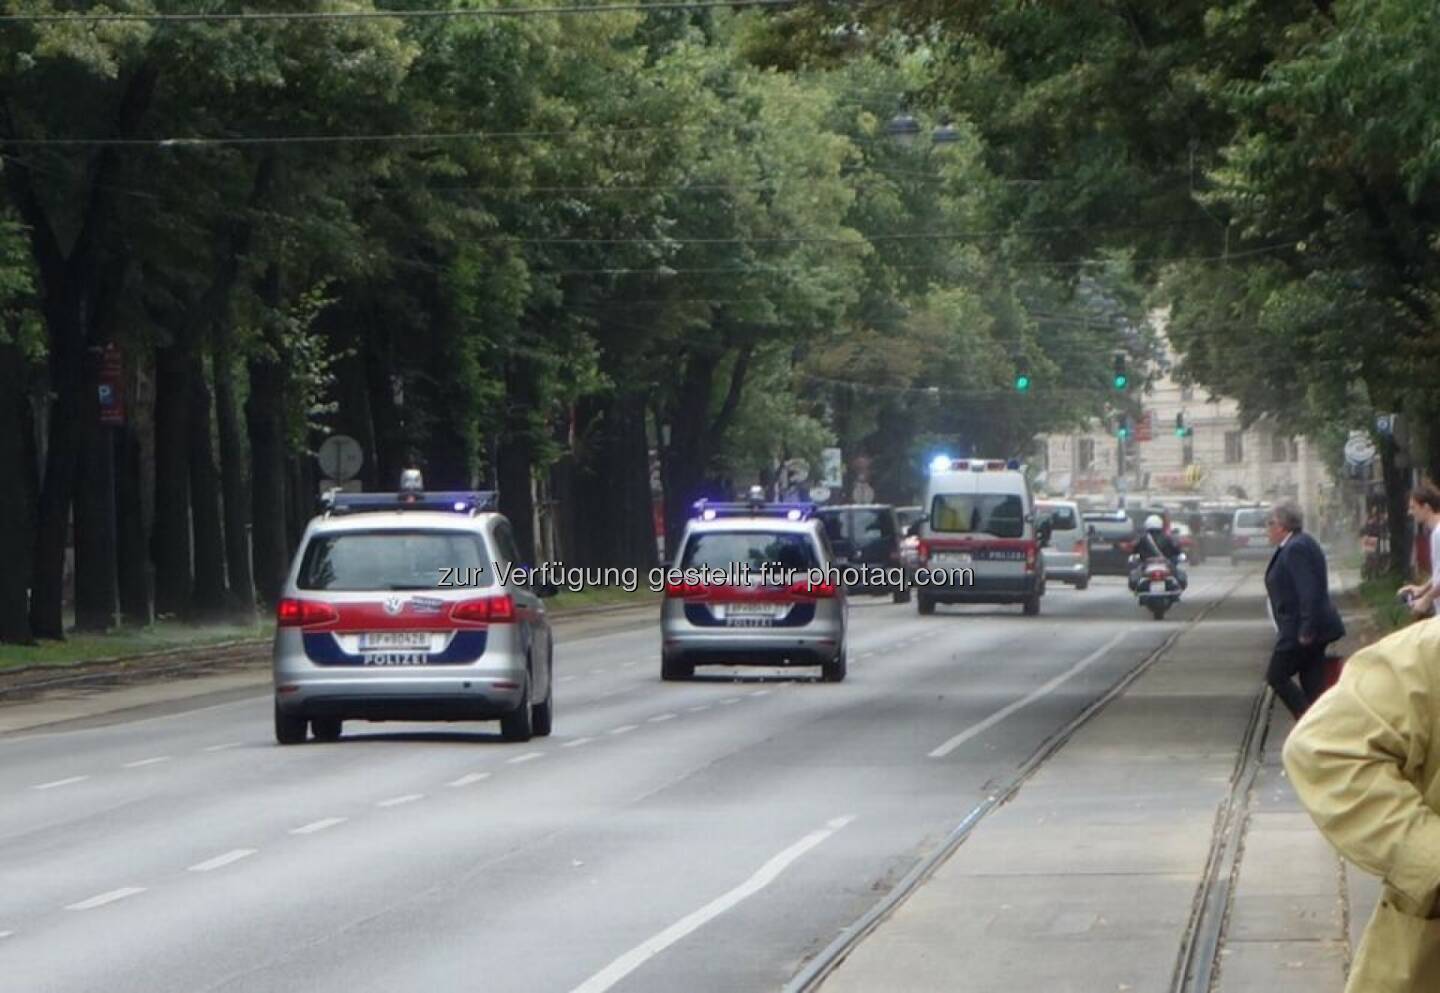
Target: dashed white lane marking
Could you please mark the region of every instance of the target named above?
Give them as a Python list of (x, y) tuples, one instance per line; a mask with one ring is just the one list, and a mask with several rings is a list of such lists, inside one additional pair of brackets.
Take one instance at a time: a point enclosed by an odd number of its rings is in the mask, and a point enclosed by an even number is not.
[(673, 713), (666, 713), (649, 718), (647, 722), (653, 723), (657, 723), (675, 719), (677, 715)]
[(791, 864), (830, 837), (853, 820), (853, 815), (830, 820), (825, 828), (812, 832), (772, 858), (744, 882), (628, 951), (574, 989), (571, 993), (604, 993), (653, 957), (772, 883)]
[(135, 761), (124, 764), (123, 768), (138, 768), (165, 762), (170, 760), (170, 756), (159, 756)]
[(740, 702), (741, 698), (737, 697), (723, 698), (717, 702), (721, 705), (729, 705)]
[(0, 931), (0, 940), (13, 936), (16, 932), (9, 930), (4, 931)]
[(606, 670), (597, 668), (589, 670), (589, 675), (595, 675), (604, 674)]
[(1130, 632), (1122, 631), (1094, 652), (1082, 659), (1069, 669), (1050, 680), (1027, 695), (959, 733), (927, 754), (932, 758), (942, 758), (972, 738), (999, 723), (1015, 712), (1046, 695), (1103, 656)]
[(632, 661), (630, 662), (626, 662), (621, 664), (621, 668), (629, 669), (635, 666), (639, 663)]
[(340, 817), (332, 817), (315, 821), (293, 829), (289, 833), (296, 835), (306, 835), (316, 833), (345, 822), (348, 818)]
[(378, 807), (387, 808), (393, 807), (417, 801), (423, 798), (424, 794), (409, 794), (391, 798), (381, 801), (376, 804)]
[(89, 775), (79, 775), (35, 785), (31, 788), (38, 790), (47, 790), (65, 786), (84, 781), (88, 779)]
[(543, 757), (545, 753), (539, 751), (526, 753), (508, 760), (508, 764), (519, 764), (531, 761)]
[(871, 652), (864, 653), (857, 656), (857, 659), (861, 660), (870, 658), (874, 656), (879, 653), (871, 651)]
[(197, 872), (208, 872), (234, 863), (256, 853), (256, 849), (236, 849), (197, 864), (188, 867), (188, 871)]
[(624, 734), (637, 729), (639, 725), (635, 725), (625, 725), (612, 729), (608, 733), (612, 735), (617, 735)]
[(484, 780), (491, 777), (491, 773), (487, 772), (479, 772), (467, 774), (447, 783), (449, 787), (464, 787)]
[(710, 709), (710, 705), (702, 705), (694, 707), (687, 708), (687, 712), (696, 713)]
[(209, 746), (202, 750), (206, 752), (216, 752), (241, 746), (242, 742), (228, 742), (225, 743)]
[(567, 675), (559, 678), (556, 682), (563, 683), (573, 681), (579, 677), (572, 675)]
[(597, 740), (593, 737), (581, 737), (565, 743), (560, 747), (567, 748), (571, 748), (581, 746)]
[(113, 890), (67, 906), (67, 910), (81, 911), (93, 909), (145, 892), (145, 887), (125, 887)]
[(755, 697), (761, 697), (769, 695), (770, 691), (766, 689), (759, 690), (753, 691), (748, 696)]

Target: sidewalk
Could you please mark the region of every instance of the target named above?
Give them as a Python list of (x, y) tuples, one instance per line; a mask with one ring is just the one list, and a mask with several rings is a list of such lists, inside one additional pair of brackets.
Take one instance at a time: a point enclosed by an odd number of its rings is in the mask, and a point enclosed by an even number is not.
[[(1119, 697), (1085, 726), (883, 923), (856, 947), (820, 987), (827, 993), (934, 993), (1042, 990), (1049, 992), (1174, 991), (1180, 950), (1187, 939), (1214, 840), (1273, 639), (1258, 575), (1244, 583)], [(1212, 989), (1226, 993), (1341, 992), (1352, 941), (1346, 927), (1362, 928), (1377, 895), (1373, 881), (1345, 874), (1340, 861), (1299, 808), (1279, 766), (1279, 746), (1291, 723), (1283, 711), (1271, 727), (1247, 814), (1229, 909), (1216, 952)]]

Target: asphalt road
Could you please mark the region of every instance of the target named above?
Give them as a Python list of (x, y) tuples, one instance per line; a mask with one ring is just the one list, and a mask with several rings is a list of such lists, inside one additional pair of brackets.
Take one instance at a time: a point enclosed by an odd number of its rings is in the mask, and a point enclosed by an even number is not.
[(203, 698), (161, 715), (74, 730), (0, 737), (0, 987), (9, 993), (194, 993), (217, 991), (573, 993), (776, 990), (875, 901), (1042, 742), (1238, 579), (1239, 573), (1209, 565), (1194, 570), (1188, 598), (1161, 623), (1139, 609), (1120, 579), (1097, 579), (1085, 593), (1052, 584), (1039, 618), (1022, 618), (1018, 608), (942, 608), (934, 618), (867, 597), (853, 601), (849, 677), (839, 685), (763, 670), (705, 670), (695, 683), (660, 683), (656, 627), (558, 641), (556, 734), (527, 744), (502, 744), (497, 725), (349, 725), (341, 742), (281, 748), (273, 744), (268, 694), (206, 706)]

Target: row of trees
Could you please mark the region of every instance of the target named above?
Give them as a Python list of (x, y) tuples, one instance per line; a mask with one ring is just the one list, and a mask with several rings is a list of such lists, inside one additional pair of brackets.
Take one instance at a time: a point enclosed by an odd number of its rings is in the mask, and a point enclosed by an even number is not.
[[(1126, 3), (1039, 5), (1017, 0), (879, 0), (846, 10), (818, 3), (784, 16), (788, 36), (812, 38), (807, 58), (819, 64), (846, 58), (835, 37), (901, 35), (935, 64), (930, 98), (963, 114), (986, 147), (985, 167), (995, 176), (1037, 181), (1014, 207), (1031, 222), (1056, 227), (1048, 254), (1088, 256), (1107, 247), (1126, 252), (1151, 304), (1169, 308), (1168, 335), (1187, 380), (1240, 399), (1248, 419), (1268, 416), (1325, 441), (1336, 458), (1349, 430), (1372, 430), (1377, 412), (1403, 412), (1412, 427), (1413, 466), (1440, 476), (1440, 366), (1436, 313), (1440, 282), (1440, 26), (1427, 0), (1296, 0), (1259, 4), (1243, 0), (1181, 0), (1161, 6)], [(1391, 547), (1404, 547), (1406, 454), (1387, 436), (1376, 436), (1390, 505)]]
[[(9, 11), (47, 15), (0, 23), (0, 311), (0, 641), (63, 636), (66, 548), (73, 545), (76, 627), (242, 612), (273, 599), (320, 482), (312, 452), (325, 433), (342, 432), (362, 442), (366, 488), (391, 488), (404, 465), (421, 465), (432, 488), (495, 484), (528, 555), (537, 519), (556, 522), (560, 556), (572, 564), (651, 564), (651, 453), (658, 457), (670, 534), (695, 496), (765, 477), (779, 458), (814, 455), (828, 442), (870, 456), (880, 497), (902, 501), (935, 446), (1015, 454), (1038, 432), (1101, 412), (1113, 350), (1145, 351), (1134, 247), (1173, 243), (1211, 209), (1176, 192), (1169, 215), (1133, 176), (1068, 144), (1085, 126), (1048, 116), (1041, 80), (1011, 79), (1002, 46), (966, 55), (972, 24), (936, 36), (934, 13), (878, 7), (868, 24), (831, 25), (835, 4), (801, 4), (789, 12), (704, 9), (489, 16), (489, 5), (454, 1), (453, 16), (322, 17), (302, 19), (112, 19), (105, 11), (194, 14), (179, 1), (114, 4), (52, 17), (49, 4), (11, 3)], [(102, 426), (98, 391), (106, 345), (124, 356), (125, 426)], [(256, 10), (372, 13), (370, 0), (288, 0)], [(904, 110), (920, 116), (925, 133), (913, 148), (891, 141), (886, 126)], [(1022, 396), (1011, 385), (1018, 370), (1037, 384)], [(945, 144), (931, 144), (929, 129), (948, 122)], [(386, 6), (445, 10), (442, 0)]]

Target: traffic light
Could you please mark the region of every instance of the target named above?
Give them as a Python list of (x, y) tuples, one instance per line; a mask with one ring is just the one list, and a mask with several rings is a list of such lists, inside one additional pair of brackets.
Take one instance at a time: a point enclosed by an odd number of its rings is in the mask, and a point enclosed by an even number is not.
[(1016, 374), (1014, 384), (1016, 391), (1021, 392), (1027, 392), (1031, 385), (1031, 379), (1028, 373), (1023, 371)]
[(1193, 429), (1188, 426), (1184, 412), (1177, 413), (1175, 420), (1175, 433), (1177, 437), (1184, 438), (1191, 435)]
[(1131, 437), (1131, 426), (1128, 416), (1123, 416), (1117, 419), (1116, 434), (1118, 439), (1125, 441)]
[(1124, 354), (1117, 354), (1114, 358), (1114, 372), (1113, 385), (1116, 390), (1125, 390), (1128, 386), (1128, 375), (1126, 367), (1126, 358)]

